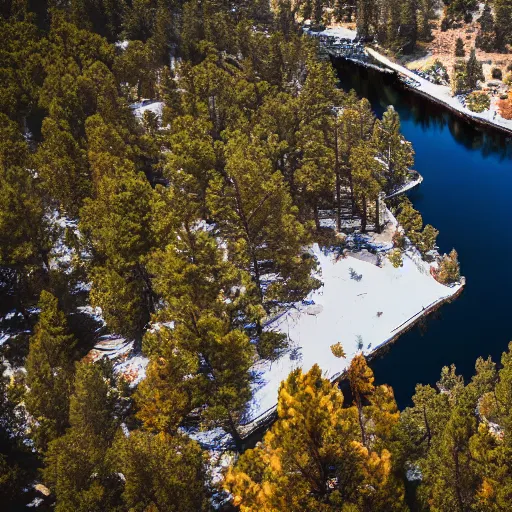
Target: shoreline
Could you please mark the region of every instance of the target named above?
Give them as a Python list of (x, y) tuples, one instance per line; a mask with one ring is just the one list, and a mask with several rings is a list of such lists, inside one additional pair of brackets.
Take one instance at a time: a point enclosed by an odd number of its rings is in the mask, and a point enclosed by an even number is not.
[(432, 95), (413, 87), (406, 83), (400, 80), (400, 86), (409, 91), (419, 95), (431, 102), (448, 109), (452, 113), (463, 119), (469, 123), (475, 123), (483, 126), (487, 128), (497, 130), (508, 135), (512, 136), (512, 129), (503, 126), (495, 123), (490, 120), (486, 120), (481, 118), (470, 115), (455, 108)]
[[(349, 57), (338, 51), (336, 45), (329, 47), (328, 43), (320, 42), (320, 47), (324, 46), (328, 50), (324, 53), (332, 59), (342, 59), (364, 67), (374, 69), (382, 73), (392, 72), (398, 76), (400, 85), (406, 90), (417, 93), (426, 99), (449, 110), (454, 114), (468, 122), (473, 122), (478, 125), (493, 129), (512, 136), (512, 120), (503, 119), (497, 111), (486, 110), (482, 113), (472, 112), (459, 102), (457, 98), (452, 95), (449, 87), (435, 84), (423, 78), (404, 66), (384, 55), (372, 47), (364, 47), (364, 53), (380, 65), (365, 61), (353, 56)], [(320, 32), (313, 32), (309, 29), (303, 28), (304, 33), (312, 37), (324, 37), (353, 42), (357, 36), (356, 31), (342, 27), (331, 26)], [(407, 82), (404, 77), (414, 81), (418, 85), (414, 86)], [(485, 117), (498, 114), (498, 118), (489, 119)]]
[[(465, 288), (466, 280), (462, 275), (460, 282), (452, 287), (447, 287), (454, 289), (452, 294), (439, 298), (392, 330), (393, 334), (385, 340), (373, 348), (370, 353), (364, 356), (369, 362), (380, 356), (396, 341), (404, 334), (417, 325), (421, 320), (437, 310), (446, 303), (450, 303), (457, 299)], [(266, 431), (277, 419), (277, 402), (275, 405), (263, 412), (258, 416), (247, 423), (239, 427), (240, 436), (243, 441), (249, 442), (252, 437)], [(331, 384), (340, 383), (346, 381), (347, 375), (347, 368), (342, 371), (334, 374), (330, 378)]]
[[(366, 48), (367, 53), (372, 57), (380, 62), (380, 64), (387, 67), (395, 72), (399, 79), (400, 85), (407, 90), (418, 94), (428, 100), (449, 110), (454, 114), (462, 118), (468, 122), (474, 122), (489, 128), (498, 130), (512, 136), (512, 120), (502, 120), (511, 123), (510, 128), (493, 120), (486, 119), (477, 113), (474, 113), (465, 108), (462, 104), (452, 105), (450, 99), (457, 103), (458, 101), (453, 95), (446, 99), (426, 90), (419, 88), (423, 85), (427, 89), (446, 87), (434, 84), (420, 77), (410, 70), (399, 64), (371, 48)], [(404, 76), (413, 80), (419, 83), (420, 87), (415, 87), (407, 83), (403, 78)], [(364, 65), (364, 63), (353, 59), (350, 60), (358, 65)]]

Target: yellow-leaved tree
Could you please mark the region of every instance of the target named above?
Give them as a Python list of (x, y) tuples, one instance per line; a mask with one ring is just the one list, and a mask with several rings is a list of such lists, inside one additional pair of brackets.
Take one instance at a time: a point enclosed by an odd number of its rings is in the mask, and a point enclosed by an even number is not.
[[(381, 444), (379, 452), (370, 450), (362, 443), (356, 407), (343, 407), (344, 398), (339, 388), (323, 377), (320, 368), (316, 365), (306, 374), (299, 369), (293, 371), (280, 386), (278, 408), (278, 420), (254, 449), (248, 450), (242, 455), (234, 466), (229, 468), (224, 481), (225, 487), (233, 496), (233, 504), (240, 507), (241, 512), (286, 512), (312, 510), (321, 512), (381, 510), (398, 511), (404, 510), (403, 488), (394, 475), (390, 451), (385, 448), (385, 439)], [(379, 408), (386, 401), (384, 410), (388, 411), (390, 402), (395, 402), (391, 392), (385, 401), (384, 388), (378, 392), (378, 402), (367, 407)], [(368, 409), (374, 421), (396, 422), (399, 415), (380, 414)], [(372, 427), (373, 436), (388, 429)]]

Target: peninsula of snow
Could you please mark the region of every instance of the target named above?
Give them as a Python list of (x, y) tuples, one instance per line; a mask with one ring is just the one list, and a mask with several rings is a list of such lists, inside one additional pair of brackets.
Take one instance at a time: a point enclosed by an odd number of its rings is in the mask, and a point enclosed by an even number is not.
[[(418, 253), (408, 251), (404, 256), (402, 268), (394, 268), (386, 257), (379, 258), (381, 267), (370, 261), (373, 254), (365, 253), (371, 258), (363, 258), (361, 253), (351, 253), (345, 257), (337, 258), (333, 253), (323, 252), (316, 243), (312, 249), (318, 260), (323, 285), (300, 304), (296, 304), (266, 327), (285, 333), (289, 337), (290, 350), (274, 362), (261, 361), (253, 368), (258, 377), (246, 430), (250, 431), (255, 424), (272, 414), (277, 402), (279, 385), (291, 371), (299, 367), (307, 372), (316, 362), (323, 369), (327, 377), (333, 379), (348, 367), (353, 356), (361, 350), (367, 356), (392, 339), (413, 323), (430, 308), (456, 295), (462, 285), (449, 287), (439, 283), (431, 276), (429, 264), (421, 260)], [(338, 359), (331, 353), (330, 345), (341, 342), (346, 354), (346, 359)]]

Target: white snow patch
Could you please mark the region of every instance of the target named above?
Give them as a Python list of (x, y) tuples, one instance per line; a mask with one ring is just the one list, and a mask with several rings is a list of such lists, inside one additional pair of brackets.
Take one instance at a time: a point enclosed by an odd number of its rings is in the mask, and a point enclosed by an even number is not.
[(305, 29), (308, 35), (315, 36), (325, 36), (336, 37), (342, 39), (346, 39), (353, 40), (357, 37), (357, 32), (348, 28), (338, 26), (340, 27), (329, 27), (322, 31), (316, 32), (318, 31), (312, 31), (308, 29)]
[(146, 375), (146, 369), (149, 362), (148, 358), (142, 355), (134, 355), (127, 358), (127, 359), (120, 363), (114, 365), (114, 371), (119, 374), (123, 375), (125, 379), (129, 382), (131, 387), (134, 387), (144, 379)]
[(198, 442), (205, 449), (216, 451), (225, 451), (226, 447), (230, 445), (232, 441), (231, 435), (225, 432), (222, 428), (219, 427), (207, 430), (202, 430), (195, 428), (191, 428), (183, 429), (183, 432), (187, 434), (190, 438)]
[(43, 502), (44, 500), (41, 498), (37, 497), (33, 499), (33, 501), (26, 505), (28, 507), (33, 508), (31, 507), (35, 508), (39, 507)]
[[(430, 275), (427, 264), (414, 261), (407, 252), (404, 256), (403, 267), (395, 269), (385, 257), (382, 262), (382, 268), (351, 256), (336, 261), (331, 253), (324, 253), (315, 243), (313, 251), (319, 262), (323, 284), (321, 288), (311, 293), (303, 304), (297, 304), (265, 327), (286, 333), (290, 342), (290, 350), (275, 362), (261, 361), (254, 365), (253, 370), (258, 377), (250, 412), (250, 422), (274, 410), (276, 404), (279, 385), (293, 369), (301, 368), (306, 372), (317, 362), (328, 378), (334, 378), (347, 368), (352, 358), (360, 349), (367, 355), (392, 338), (405, 326), (417, 319), (425, 309), (437, 302), (455, 294), (461, 286), (448, 287), (439, 283)], [(340, 341), (347, 355), (346, 359), (339, 360), (331, 354), (330, 346)]]
[(129, 107), (133, 110), (135, 116), (140, 119), (143, 119), (144, 112), (149, 111), (153, 112), (161, 118), (163, 109), (164, 103), (162, 102), (147, 100), (143, 100), (142, 102), (133, 104)]
[(90, 360), (95, 361), (105, 357), (111, 360), (113, 363), (114, 372), (119, 375), (123, 375), (132, 387), (137, 385), (140, 381), (144, 379), (146, 374), (146, 368), (150, 359), (140, 354), (133, 353), (134, 340), (130, 340), (114, 335), (105, 335), (95, 344), (94, 348), (89, 351), (88, 356)]
[(125, 50), (126, 50), (129, 44), (129, 41), (127, 40), (122, 40), (124, 41), (119, 41), (115, 42), (115, 47), (120, 49), (124, 51)]

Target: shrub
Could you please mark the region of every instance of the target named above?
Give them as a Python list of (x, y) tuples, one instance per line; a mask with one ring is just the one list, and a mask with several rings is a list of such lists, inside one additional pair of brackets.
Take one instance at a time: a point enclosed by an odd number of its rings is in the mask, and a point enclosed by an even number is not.
[(444, 255), (435, 274), (438, 281), (444, 284), (451, 284), (460, 281), (460, 265), (459, 265), (457, 252), (453, 248), (449, 255)]
[(431, 66), (424, 70), (425, 74), (429, 76), (431, 81), (436, 84), (441, 85), (446, 85), (449, 81), (449, 77), (447, 69), (439, 59), (436, 59)]
[(392, 264), (394, 268), (398, 268), (403, 266), (403, 262), (402, 255), (400, 249), (392, 249), (388, 254), (388, 258), (389, 260)]
[(503, 76), (502, 71), (500, 68), (493, 68), (492, 71), (492, 78), (501, 80)]
[(470, 111), (479, 113), (489, 109), (490, 107), (490, 98), (487, 94), (479, 92), (471, 92), (466, 98), (466, 104)]
[(498, 106), (500, 113), (501, 117), (505, 119), (512, 119), (512, 103), (509, 97), (507, 95), (503, 100), (503, 98), (498, 102)]
[(406, 239), (404, 235), (398, 230), (396, 230), (392, 238), (393, 244), (395, 248), (401, 249), (405, 249), (406, 245)]
[(504, 81), (504, 83), (508, 85), (512, 85), (512, 72), (509, 72), (505, 77), (503, 81)]
[(507, 68), (506, 68), (508, 72), (512, 71), (512, 63), (511, 63), (509, 64), (508, 64)]
[(266, 331), (262, 333), (256, 346), (258, 354), (262, 359), (272, 361), (276, 360), (281, 356), (283, 352), (287, 350), (289, 345), (287, 335), (273, 331)]

